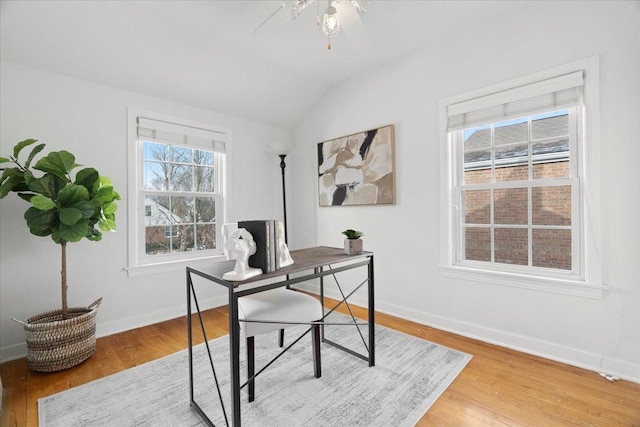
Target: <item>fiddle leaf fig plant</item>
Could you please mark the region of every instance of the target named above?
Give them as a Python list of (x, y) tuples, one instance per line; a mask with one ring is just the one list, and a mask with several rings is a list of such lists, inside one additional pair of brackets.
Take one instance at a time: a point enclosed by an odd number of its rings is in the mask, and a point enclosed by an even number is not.
[(23, 215), (31, 233), (37, 236), (50, 236), (55, 243), (61, 245), (62, 268), (61, 273), (62, 309), (64, 319), (68, 318), (66, 259), (66, 243), (79, 241), (85, 238), (92, 241), (101, 241), (103, 231), (115, 231), (116, 200), (120, 200), (120, 196), (114, 189), (109, 179), (99, 175), (98, 171), (89, 167), (79, 169), (73, 178), (72, 172), (82, 165), (75, 163), (75, 156), (67, 151), (52, 152), (38, 160), (32, 168), (35, 157), (46, 147), (42, 143), (34, 146), (24, 162), (19, 161), (19, 156), (23, 149), (36, 143), (36, 139), (28, 139), (17, 143), (10, 158), (0, 157), (0, 164), (12, 163), (15, 167), (5, 167), (0, 178), (0, 200), (13, 192), (31, 204)]

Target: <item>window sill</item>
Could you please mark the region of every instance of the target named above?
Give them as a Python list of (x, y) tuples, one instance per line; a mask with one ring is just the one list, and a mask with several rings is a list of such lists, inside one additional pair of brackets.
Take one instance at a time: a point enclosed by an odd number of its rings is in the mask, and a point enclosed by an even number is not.
[(171, 261), (142, 265), (131, 266), (126, 269), (128, 278), (148, 275), (161, 274), (171, 272), (184, 270), (187, 265), (194, 266), (202, 265), (204, 263), (209, 263), (222, 261), (226, 260), (226, 256), (222, 255), (217, 255), (208, 257), (187, 259)]
[(555, 293), (597, 299), (602, 298), (603, 291), (609, 290), (609, 287), (604, 285), (594, 285), (583, 281), (531, 276), (522, 274), (482, 270), (473, 268), (458, 266), (447, 266), (439, 268), (443, 277), (479, 282), (486, 284), (500, 285)]

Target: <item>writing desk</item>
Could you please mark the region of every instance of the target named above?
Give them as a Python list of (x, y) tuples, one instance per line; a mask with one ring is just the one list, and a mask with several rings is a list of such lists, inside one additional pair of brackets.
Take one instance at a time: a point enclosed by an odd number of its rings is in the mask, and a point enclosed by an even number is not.
[[(236, 427), (241, 425), (240, 412), (240, 329), (238, 317), (238, 298), (248, 295), (315, 279), (320, 278), (320, 299), (324, 307), (324, 276), (362, 267), (367, 267), (367, 279), (341, 300), (330, 312), (346, 301), (358, 289), (366, 282), (368, 293), (368, 355), (363, 355), (335, 343), (322, 336), (322, 341), (367, 361), (371, 367), (375, 365), (375, 321), (374, 298), (374, 257), (372, 251), (353, 255), (346, 255), (341, 248), (317, 247), (291, 251), (290, 255), (294, 261), (292, 265), (242, 281), (229, 281), (222, 278), (224, 273), (234, 269), (235, 260), (212, 263), (208, 266), (199, 268), (187, 267), (187, 309), (189, 360), (190, 404), (208, 425), (214, 425), (194, 399), (193, 373), (192, 306), (192, 296), (195, 303), (206, 345), (207, 340), (193, 283), (192, 274), (228, 288), (229, 319), (231, 405), (231, 424)], [(223, 401), (218, 388), (218, 392), (224, 412), (225, 411)], [(210, 351), (207, 344), (207, 349), (211, 361)], [(225, 420), (229, 423), (225, 412)]]

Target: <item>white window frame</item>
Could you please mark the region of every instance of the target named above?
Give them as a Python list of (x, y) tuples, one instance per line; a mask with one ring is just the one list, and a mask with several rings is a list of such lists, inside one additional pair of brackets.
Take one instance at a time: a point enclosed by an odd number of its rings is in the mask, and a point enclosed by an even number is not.
[[(600, 220), (599, 169), (599, 59), (596, 56), (482, 89), (445, 99), (440, 102), (440, 158), (442, 166), (440, 180), (441, 188), (440, 203), (441, 209), (440, 270), (443, 277), (486, 284), (510, 286), (592, 298), (601, 298), (602, 292), (609, 288), (602, 283)], [(575, 116), (581, 118), (576, 127), (578, 133), (577, 146), (571, 148), (575, 163), (570, 166), (577, 175), (576, 180), (580, 180), (579, 193), (572, 197), (572, 212), (578, 212), (578, 223), (571, 236), (577, 240), (572, 256), (579, 268), (570, 272), (532, 267), (482, 263), (470, 261), (458, 262), (460, 246), (459, 219), (460, 212), (456, 208), (459, 198), (454, 189), (456, 177), (460, 172), (456, 163), (457, 157), (455, 139), (457, 132), (448, 132), (448, 122), (449, 106), (477, 99), (565, 75), (577, 71), (584, 71), (583, 102), (577, 106)], [(510, 186), (509, 182), (500, 185)]]
[[(195, 121), (137, 109), (129, 107), (128, 112), (128, 251), (127, 273), (129, 277), (162, 273), (181, 270), (187, 265), (204, 261), (214, 261), (226, 259), (219, 238), (217, 248), (213, 250), (198, 251), (150, 256), (145, 254), (145, 221), (146, 211), (143, 187), (143, 142), (138, 137), (138, 122), (140, 118), (147, 119), (214, 132), (224, 135), (226, 149), (224, 153), (216, 153), (216, 177), (219, 181), (218, 185), (219, 193), (216, 198), (216, 237), (222, 237), (222, 225), (226, 222), (229, 197), (227, 189), (230, 188), (227, 167), (230, 151), (231, 132), (227, 129)], [(201, 147), (206, 150), (211, 147)]]

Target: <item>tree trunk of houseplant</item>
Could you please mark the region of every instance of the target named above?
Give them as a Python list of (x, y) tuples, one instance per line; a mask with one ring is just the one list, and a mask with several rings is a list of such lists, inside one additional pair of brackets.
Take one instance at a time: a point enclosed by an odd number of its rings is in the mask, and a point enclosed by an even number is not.
[(66, 256), (66, 249), (67, 241), (61, 241), (61, 280), (62, 314), (63, 320), (68, 319), (68, 312), (67, 289), (67, 279)]

